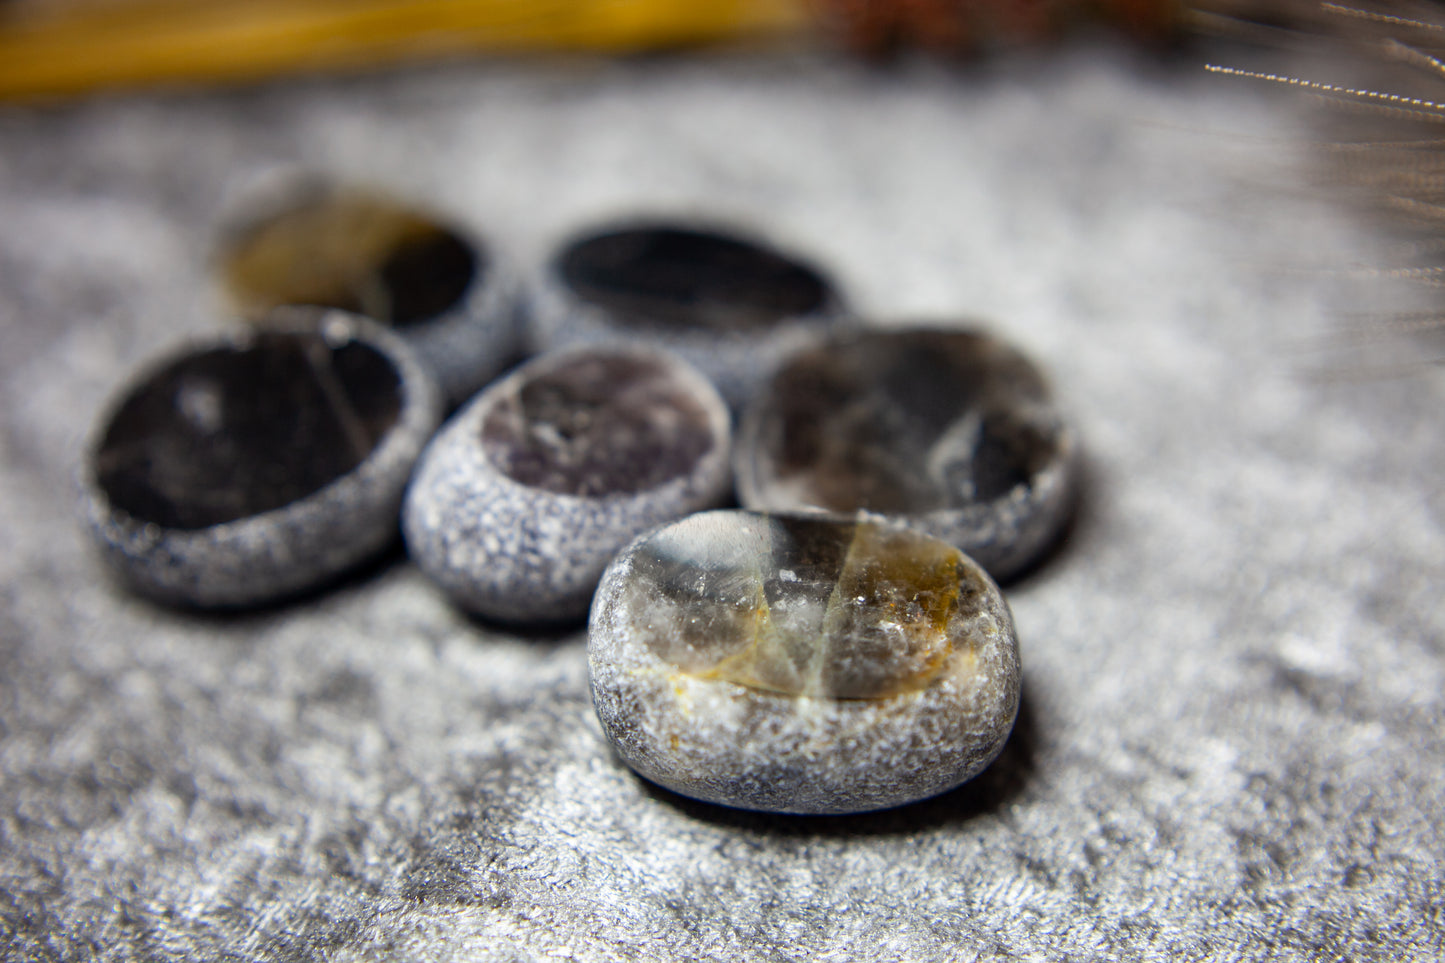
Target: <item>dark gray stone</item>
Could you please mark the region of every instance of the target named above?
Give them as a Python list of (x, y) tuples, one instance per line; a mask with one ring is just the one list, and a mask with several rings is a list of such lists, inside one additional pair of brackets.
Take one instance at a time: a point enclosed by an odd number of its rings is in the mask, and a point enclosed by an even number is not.
[(966, 551), (996, 578), (1007, 579), (1034, 563), (1057, 537), (1072, 508), (1078, 443), (1075, 434), (1054, 407), (1041, 374), (1018, 350), (977, 331), (903, 330), (845, 334), (792, 356), (748, 407), (739, 429), (734, 464), (739, 497), (745, 507), (775, 511), (813, 509), (844, 513), (865, 510), (902, 518)]
[(587, 233), (564, 244), (533, 287), (530, 308), (530, 339), (541, 350), (572, 344), (622, 340), (659, 345), (680, 355), (709, 376), (732, 406), (741, 406), (782, 357), (847, 321), (847, 312), (831, 280), (814, 267), (748, 237), (700, 224), (647, 222), (622, 225)]
[(466, 609), (495, 618), (518, 621), (574, 619), (584, 615), (601, 572), (613, 555), (637, 534), (663, 522), (717, 503), (727, 491), (730, 432), (727, 407), (704, 377), (679, 359), (653, 349), (620, 346), (578, 348), (540, 356), (485, 391), (446, 425), (424, 454), (406, 501), (403, 527), (408, 547), (420, 567)]
[(274, 308), (285, 305), (318, 305), (358, 312), (395, 329), (428, 365), (451, 404), (462, 402), (498, 374), (518, 354), (520, 337), (516, 307), (517, 285), (513, 269), (479, 238), (387, 197), (308, 178), (281, 184), (265, 197), (251, 197), (246, 214), (225, 231), (218, 267), (229, 296), (246, 317), (262, 322)]
[(611, 564), (599, 588), (590, 623), (588, 651), (594, 701), (603, 729), (626, 763), (649, 780), (691, 797), (746, 809), (810, 814), (859, 812), (908, 803), (953, 788), (983, 769), (1001, 750), (1017, 715), (1021, 675), (1012, 618), (1002, 594), (978, 565), (944, 541), (877, 519), (846, 520), (721, 511), (698, 514), (642, 536)]
[(90, 529), (108, 562), (139, 592), (170, 603), (203, 606), (242, 606), (265, 602), (315, 586), (376, 552), (395, 536), (400, 499), (414, 462), (440, 418), (437, 391), (426, 370), (399, 339), (362, 318), (340, 312), (307, 313), (261, 331), (239, 331), (174, 353), (139, 376), (102, 420), (82, 477)]

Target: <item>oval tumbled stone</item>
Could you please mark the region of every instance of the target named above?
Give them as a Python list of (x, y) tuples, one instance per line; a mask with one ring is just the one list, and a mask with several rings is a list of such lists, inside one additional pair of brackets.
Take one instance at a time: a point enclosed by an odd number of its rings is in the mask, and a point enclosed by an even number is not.
[(601, 572), (616, 552), (642, 531), (721, 501), (729, 483), (730, 425), (726, 405), (703, 376), (680, 359), (661, 351), (621, 345), (572, 349), (538, 357), (485, 390), (449, 422), (427, 448), (408, 493), (403, 514), (403, 530), (409, 550), (420, 567), (464, 608), (506, 621), (560, 621), (584, 617)]
[(1057, 537), (1072, 509), (1077, 442), (1073, 430), (1061, 419), (1039, 370), (1016, 349), (980, 331), (918, 330), (869, 331), (841, 336), (792, 356), (750, 403), (739, 428), (735, 454), (735, 473), (740, 502), (747, 508), (774, 511), (814, 509), (846, 513), (865, 510), (898, 517), (965, 550), (996, 579), (1009, 579), (1034, 563)]
[(218, 266), (224, 286), (238, 311), (250, 320), (263, 322), (277, 307), (299, 305), (325, 306), (358, 312), (394, 329), (431, 369), (440, 387), (453, 404), (466, 400), (512, 360), (519, 346), (515, 274), (479, 237), (465, 234), (428, 214), (382, 195), (309, 179), (283, 184), (272, 198), (260, 199), (226, 231)]
[(848, 320), (842, 300), (831, 281), (817, 268), (762, 241), (704, 225), (684, 223), (639, 222), (592, 232), (564, 244), (534, 284), (529, 313), (530, 337), (536, 347), (546, 349), (587, 342), (626, 341), (658, 345), (678, 354), (707, 374), (730, 404), (740, 407), (783, 356)]
[(102, 422), (82, 475), (91, 530), (109, 563), (139, 592), (174, 604), (225, 607), (259, 604), (311, 588), (381, 550), (396, 537), (398, 510), (414, 463), (440, 419), (440, 400), (429, 373), (403, 342), (366, 319), (335, 311), (292, 313), (289, 327), (278, 321), (259, 331), (241, 331), (184, 349), (141, 374)]
[(607, 567), (594, 601), (589, 632), (589, 662), (594, 702), (603, 729), (625, 762), (643, 777), (684, 795), (740, 808), (795, 813), (848, 813), (900, 805), (953, 788), (982, 770), (1000, 751), (1013, 725), (1019, 701), (1020, 673), (1014, 626), (1006, 601), (985, 572), (955, 546), (879, 519), (714, 511), (691, 516), (638, 538)]

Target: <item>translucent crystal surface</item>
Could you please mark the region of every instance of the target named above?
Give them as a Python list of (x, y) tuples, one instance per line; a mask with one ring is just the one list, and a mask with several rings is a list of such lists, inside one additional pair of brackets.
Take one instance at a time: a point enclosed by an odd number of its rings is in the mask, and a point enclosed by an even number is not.
[(959, 551), (933, 538), (869, 521), (843, 522), (822, 518), (713, 513), (680, 522), (648, 538), (634, 554), (632, 578), (623, 596), (634, 629), (659, 658), (696, 678), (724, 680), (771, 693), (844, 699), (880, 699), (928, 687), (955, 655), (968, 656), (972, 624), (984, 610), (985, 582)]

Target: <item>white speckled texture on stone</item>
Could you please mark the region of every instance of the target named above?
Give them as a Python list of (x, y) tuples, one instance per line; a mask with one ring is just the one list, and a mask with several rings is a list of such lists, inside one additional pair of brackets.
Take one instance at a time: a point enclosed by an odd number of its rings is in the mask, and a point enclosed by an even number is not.
[[(1329, 328), (1337, 311), (1430, 302), (1307, 270), (1384, 259), (1388, 243), (1308, 190), (1305, 104), (1202, 72), (1203, 54), (1166, 67), (1088, 48), (952, 72), (913, 64), (889, 70), (788, 58), (519, 63), (266, 87), (244, 93), (112, 97), (59, 108), (0, 107), (0, 876), (0, 956), (42, 960), (779, 961), (1431, 959), (1445, 940), (1445, 609), (1439, 602), (1445, 555), (1440, 372), (1393, 380), (1304, 378), (1302, 342)], [(754, 222), (836, 270), (858, 309), (873, 317), (970, 316), (987, 322), (1041, 363), (1083, 440), (1086, 490), (1065, 547), (1010, 593), (1024, 671), (1020, 719), (999, 760), (960, 791), (884, 814), (810, 819), (742, 814), (654, 792), (612, 755), (589, 705), (583, 634), (521, 636), (473, 624), (404, 561), (303, 604), (229, 620), (176, 615), (114, 590), (85, 540), (71, 483), (87, 429), (110, 389), (172, 338), (214, 330), (204, 258), (227, 185), (288, 162), (398, 189), (485, 231), (531, 266), (578, 227), (628, 212), (686, 209)]]
[[(465, 609), (491, 618), (519, 622), (566, 622), (584, 618), (603, 570), (622, 547), (647, 529), (722, 502), (729, 487), (731, 447), (729, 413), (716, 390), (700, 373), (676, 357), (649, 348), (581, 346), (540, 355), (493, 384), (445, 424), (420, 458), (405, 500), (401, 521), (408, 551), (421, 569)], [(667, 378), (706, 417), (707, 446), (683, 474), (644, 489), (593, 496), (548, 490), (517, 481), (495, 463), (482, 442), (483, 425), (501, 403), (515, 400), (522, 387), (540, 375), (558, 371), (579, 358), (618, 355), (654, 360)]]
[(450, 405), (458, 407), (504, 370), (521, 352), (520, 282), (515, 267), (497, 249), (497, 245), (472, 232), (465, 239), (485, 262), (458, 305), (434, 319), (397, 330), (430, 368)]

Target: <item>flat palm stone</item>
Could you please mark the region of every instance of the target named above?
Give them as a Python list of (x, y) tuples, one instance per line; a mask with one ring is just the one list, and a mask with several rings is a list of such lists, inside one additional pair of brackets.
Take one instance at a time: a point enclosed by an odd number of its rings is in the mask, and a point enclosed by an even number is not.
[(115, 413), (102, 438), (94, 462), (97, 481), (112, 505), (139, 520), (172, 529), (200, 529), (279, 509), (312, 494), (355, 469), (399, 419), (403, 397), (400, 373), (389, 357), (360, 339), (331, 344), (320, 333), (270, 331), (257, 333), (242, 346), (224, 344), (178, 358), (136, 388)]
[(535, 283), (529, 306), (530, 337), (536, 348), (547, 349), (582, 343), (632, 341), (665, 348), (684, 358), (708, 376), (731, 405), (739, 408), (784, 356), (848, 322), (842, 300), (828, 276), (810, 264), (763, 241), (696, 224), (640, 222), (590, 232), (562, 245)]
[(538, 356), (480, 393), (442, 429), (421, 458), (403, 508), (403, 531), (409, 550), (422, 570), (466, 609), (486, 617), (513, 622), (554, 622), (585, 617), (600, 575), (613, 556), (641, 532), (723, 501), (729, 480), (730, 430), (728, 409), (711, 384), (691, 366), (667, 353), (638, 346), (581, 346)]
[(646, 226), (600, 234), (570, 246), (560, 257), (560, 275), (583, 300), (609, 309), (622, 324), (647, 328), (674, 326), (723, 329), (764, 329), (790, 317), (810, 314), (824, 309), (831, 295), (828, 285), (814, 269), (743, 239), (682, 227)]
[(519, 332), (514, 310), (515, 278), (482, 241), (396, 200), (361, 190), (305, 180), (292, 185), (226, 232), (217, 269), (235, 309), (252, 322), (266, 324), (277, 307), (320, 305), (359, 313), (395, 330), (421, 357), (453, 405), (465, 400), (502, 370), (518, 350)]
[(840, 336), (791, 356), (749, 406), (738, 431), (735, 471), (740, 501), (747, 508), (774, 511), (820, 509), (847, 514), (863, 509), (904, 519), (968, 552), (996, 579), (1010, 578), (1033, 564), (1057, 537), (1072, 507), (1077, 443), (1073, 432), (1059, 416), (1040, 371), (1016, 349), (980, 331), (880, 330)]
[(235, 607), (265, 603), (315, 587), (384, 548), (395, 538), (397, 514), (412, 467), (440, 418), (439, 394), (426, 368), (398, 337), (363, 318), (338, 311), (295, 312), (288, 327), (278, 321), (261, 330), (231, 332), (204, 344), (189, 345), (140, 374), (106, 416), (90, 450), (83, 481), (89, 526), (106, 560), (135, 590), (169, 603), (192, 606)]
[(384, 198), (360, 192), (318, 189), (288, 200), (286, 206), (233, 231), (220, 265), (229, 292), (245, 315), (259, 317), (282, 305), (328, 306), (358, 312), (401, 329), (427, 321), (456, 304), (476, 277), (484, 274), (488, 266), (485, 255), (452, 231), (422, 214)]
[(845, 813), (895, 806), (951, 789), (983, 769), (1002, 748), (1017, 713), (1020, 679), (1015, 633), (1006, 601), (983, 569), (949, 543), (879, 520), (717, 511), (692, 516), (636, 539), (606, 570), (593, 607), (588, 646), (594, 701), (603, 728), (625, 762), (645, 778), (687, 796), (741, 808), (798, 813)]

